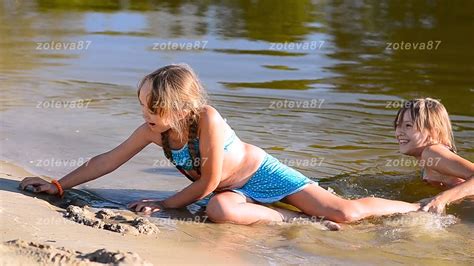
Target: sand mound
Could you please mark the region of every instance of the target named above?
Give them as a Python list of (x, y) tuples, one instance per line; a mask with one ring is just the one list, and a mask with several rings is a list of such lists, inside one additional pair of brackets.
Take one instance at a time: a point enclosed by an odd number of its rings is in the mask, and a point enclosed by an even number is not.
[(2, 256), (4, 265), (17, 265), (18, 260), (21, 256), (21, 262), (28, 264), (28, 261), (25, 261), (25, 257), (30, 259), (30, 263), (34, 262), (35, 264), (46, 265), (101, 265), (105, 264), (122, 265), (153, 265), (140, 258), (138, 254), (132, 252), (108, 251), (104, 249), (100, 249), (90, 253), (84, 254), (78, 251), (70, 250), (63, 248), (57, 248), (50, 245), (24, 241), (22, 240), (13, 240), (6, 242), (0, 246), (0, 253)]
[(145, 218), (141, 217), (126, 216), (107, 209), (103, 209), (96, 212), (95, 213), (86, 207), (80, 207), (71, 205), (67, 207), (65, 217), (75, 222), (96, 228), (108, 230), (124, 234), (131, 234), (135, 235), (142, 234), (155, 234), (159, 232), (158, 227)]

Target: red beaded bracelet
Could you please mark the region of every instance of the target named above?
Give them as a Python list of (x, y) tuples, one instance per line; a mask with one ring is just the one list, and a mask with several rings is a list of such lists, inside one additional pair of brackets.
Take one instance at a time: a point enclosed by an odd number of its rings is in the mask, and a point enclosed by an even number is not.
[(64, 191), (62, 187), (58, 181), (54, 179), (50, 182), (54, 185), (55, 185), (58, 190), (58, 195), (61, 199), (64, 195)]

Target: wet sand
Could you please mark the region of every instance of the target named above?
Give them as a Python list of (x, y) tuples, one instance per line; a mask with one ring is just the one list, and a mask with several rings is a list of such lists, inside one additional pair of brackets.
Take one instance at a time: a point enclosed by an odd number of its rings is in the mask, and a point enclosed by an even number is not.
[[(23, 177), (32, 175), (23, 169), (7, 162), (0, 162), (0, 197), (1, 235), (0, 256), (2, 265), (10, 265), (53, 264), (64, 263), (72, 265), (94, 265), (98, 263), (113, 263), (121, 265), (182, 264), (206, 264), (210, 263), (223, 264), (247, 264), (259, 262), (242, 259), (236, 252), (222, 252), (212, 247), (204, 245), (199, 245), (194, 241), (185, 241), (189, 236), (184, 233), (177, 232), (169, 233), (158, 230), (148, 230), (131, 227), (126, 230), (103, 230), (112, 223), (125, 225), (124, 221), (134, 221), (137, 217), (143, 227), (146, 222), (131, 212), (123, 210), (128, 216), (112, 212), (99, 214), (90, 210), (84, 212), (84, 208), (76, 207), (70, 208), (69, 212), (48, 202), (52, 196), (35, 194), (18, 190), (18, 184)], [(102, 217), (95, 218), (98, 223), (102, 222), (102, 226), (88, 226), (66, 218), (65, 214), (73, 215), (78, 213), (90, 217)], [(132, 233), (130, 228), (135, 228)]]
[[(439, 216), (421, 212), (370, 219), (343, 226), (343, 231), (331, 232), (324, 225), (303, 220), (273, 225), (242, 226), (226, 224), (216, 224), (200, 219), (199, 212), (194, 214), (176, 210), (150, 217), (140, 216), (125, 209), (97, 208), (90, 207), (86, 204), (91, 198), (81, 198), (83, 191), (73, 189), (68, 191), (63, 199), (43, 194), (35, 194), (17, 189), (21, 178), (32, 174), (12, 164), (0, 161), (0, 215), (1, 219), (0, 234), (0, 265), (60, 264), (65, 265), (93, 265), (104, 263), (119, 265), (204, 264), (246, 265), (324, 264), (338, 265), (345, 264), (397, 264), (401, 262), (416, 264), (423, 262), (430, 264), (444, 264), (455, 261), (460, 265), (472, 265), (472, 232), (469, 224), (452, 215)], [(458, 252), (445, 257), (448, 247), (456, 246)]]

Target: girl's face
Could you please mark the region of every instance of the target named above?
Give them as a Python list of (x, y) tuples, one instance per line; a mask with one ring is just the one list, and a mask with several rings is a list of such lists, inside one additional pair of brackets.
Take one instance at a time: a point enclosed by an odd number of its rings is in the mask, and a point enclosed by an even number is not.
[(166, 119), (164, 119), (158, 114), (153, 114), (151, 110), (148, 108), (147, 103), (151, 93), (151, 82), (148, 81), (144, 83), (140, 90), (139, 96), (139, 100), (142, 110), (142, 115), (144, 119), (152, 131), (155, 131), (160, 133), (165, 131), (169, 129), (170, 125), (166, 121)]
[(420, 157), (423, 150), (428, 144), (428, 134), (424, 134), (417, 129), (409, 111), (407, 110), (404, 114), (401, 123), (396, 126), (395, 135), (398, 141), (399, 145), (399, 149), (402, 154), (410, 155), (411, 156)]

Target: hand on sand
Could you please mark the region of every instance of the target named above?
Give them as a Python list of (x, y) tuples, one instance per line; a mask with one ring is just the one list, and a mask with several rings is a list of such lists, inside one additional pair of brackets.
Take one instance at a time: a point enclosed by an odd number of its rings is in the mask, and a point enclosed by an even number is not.
[(36, 193), (44, 192), (48, 194), (57, 194), (58, 192), (56, 186), (45, 180), (39, 177), (26, 177), (20, 182), (19, 187), (21, 190), (25, 190)]
[(161, 201), (153, 199), (145, 199), (137, 201), (128, 204), (127, 207), (131, 210), (137, 212), (142, 212), (145, 214), (149, 214), (160, 211), (163, 207), (161, 203)]

